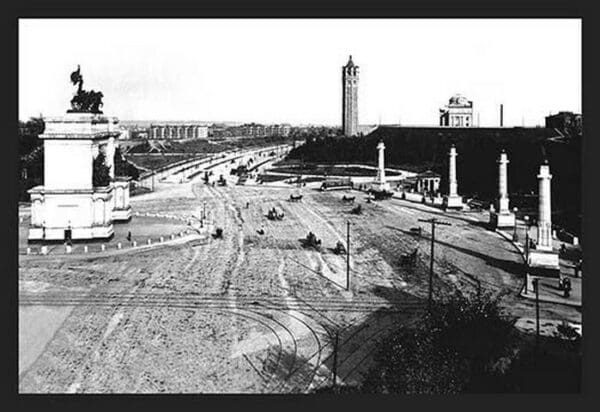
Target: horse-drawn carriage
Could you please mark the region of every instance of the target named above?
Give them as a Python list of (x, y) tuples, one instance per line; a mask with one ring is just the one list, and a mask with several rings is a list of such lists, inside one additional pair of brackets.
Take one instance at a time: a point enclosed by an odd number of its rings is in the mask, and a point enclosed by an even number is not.
[(222, 239), (223, 235), (223, 229), (219, 227), (218, 227), (213, 235), (212, 235), (214, 239)]
[(411, 266), (411, 267), (416, 265), (416, 263), (418, 255), (418, 248), (417, 248), (411, 253), (407, 254), (403, 254), (401, 255), (400, 264), (403, 266)]
[(290, 197), (290, 201), (294, 202), (298, 201), (302, 199), (302, 195), (300, 194), (291, 194)]
[(306, 238), (302, 240), (303, 246), (306, 247), (310, 247), (316, 249), (320, 249), (321, 245), (321, 239), (319, 239), (315, 236), (313, 232), (309, 232)]
[(362, 207), (360, 204), (356, 206), (351, 210), (351, 213), (357, 215), (362, 213)]
[(340, 241), (339, 240), (336, 244), (336, 246), (334, 249), (334, 253), (337, 254), (346, 254), (347, 252), (346, 248), (342, 242)]
[(267, 214), (267, 218), (270, 220), (282, 220), (284, 216), (283, 212), (279, 213), (275, 207), (273, 207), (273, 208), (269, 210)]
[(418, 226), (420, 227), (414, 227), (410, 228), (410, 233), (416, 235), (421, 236), (422, 232), (422, 227)]
[(223, 175), (220, 175), (218, 182), (218, 185), (221, 186), (225, 186), (227, 185), (227, 181), (225, 179)]
[(393, 194), (394, 193), (383, 190), (370, 190), (370, 195), (372, 195), (372, 200), (382, 200), (392, 198)]

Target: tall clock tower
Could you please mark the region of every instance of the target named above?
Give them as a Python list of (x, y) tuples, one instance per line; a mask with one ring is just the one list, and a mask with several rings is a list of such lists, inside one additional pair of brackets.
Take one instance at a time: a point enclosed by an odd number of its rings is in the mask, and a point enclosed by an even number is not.
[(342, 129), (345, 136), (356, 136), (358, 133), (358, 92), (359, 66), (356, 66), (352, 60), (352, 56), (350, 56), (347, 64), (342, 67), (343, 96), (342, 109)]

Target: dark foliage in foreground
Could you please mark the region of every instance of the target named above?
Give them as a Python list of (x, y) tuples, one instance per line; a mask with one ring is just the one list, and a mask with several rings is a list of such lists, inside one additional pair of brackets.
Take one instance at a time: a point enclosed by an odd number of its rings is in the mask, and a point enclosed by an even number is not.
[(486, 296), (472, 299), (457, 294), (445, 301), (434, 304), (431, 314), (426, 315), (416, 327), (408, 329), (399, 329), (383, 342), (375, 356), (376, 366), (367, 375), (361, 390), (370, 393), (434, 394), (457, 393), (468, 391), (472, 382), (489, 373), (496, 367), (498, 361), (508, 354), (509, 343), (511, 339), (512, 322), (501, 315), (496, 301)]
[(574, 393), (580, 391), (581, 375), (581, 341), (568, 331), (560, 333), (560, 327), (556, 337), (544, 338), (537, 349), (531, 335), (523, 335), (514, 329), (512, 320), (503, 316), (499, 309), (497, 301), (488, 296), (469, 298), (457, 294), (444, 301), (434, 304), (432, 315), (427, 315), (414, 327), (398, 329), (381, 341), (374, 355), (374, 366), (366, 373), (361, 386), (330, 386), (321, 388), (316, 392), (337, 394), (350, 393), (434, 394), (481, 393), (532, 393), (536, 392), (555, 393)]

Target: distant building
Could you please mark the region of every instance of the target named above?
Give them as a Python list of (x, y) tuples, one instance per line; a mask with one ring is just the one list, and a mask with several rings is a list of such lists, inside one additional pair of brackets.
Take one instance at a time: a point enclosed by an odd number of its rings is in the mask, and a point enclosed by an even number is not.
[(451, 97), (448, 104), (444, 107), (440, 109), (440, 126), (453, 127), (473, 127), (473, 102), (468, 100), (463, 96), (458, 94)]
[(149, 139), (159, 139), (163, 140), (170, 139), (208, 139), (208, 126), (189, 123), (182, 123), (180, 124), (171, 124), (151, 125), (149, 131)]
[(347, 64), (342, 67), (343, 97), (342, 106), (342, 131), (345, 136), (354, 136), (358, 135), (358, 91), (359, 67), (354, 64), (352, 60), (352, 56), (349, 56), (349, 60)]
[(554, 128), (562, 130), (574, 127), (580, 129), (582, 126), (582, 115), (571, 112), (562, 111), (556, 114), (547, 116), (545, 119), (545, 126), (548, 128)]
[(213, 125), (210, 129), (210, 136), (214, 138), (239, 137), (254, 137), (277, 136), (288, 137), (291, 132), (291, 126), (288, 124), (277, 124), (265, 125), (252, 123), (236, 126), (231, 126), (227, 127), (222, 125)]
[(425, 171), (414, 176), (409, 177), (403, 180), (400, 184), (403, 188), (405, 190), (422, 194), (426, 194), (430, 195), (439, 193), (439, 189), (441, 180), (441, 175), (430, 170)]

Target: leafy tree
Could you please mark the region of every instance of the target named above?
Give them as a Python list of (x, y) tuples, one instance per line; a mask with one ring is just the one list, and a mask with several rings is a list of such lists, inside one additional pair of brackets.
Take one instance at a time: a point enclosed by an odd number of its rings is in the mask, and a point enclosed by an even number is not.
[(494, 366), (499, 359), (507, 355), (511, 338), (512, 322), (501, 315), (496, 301), (487, 296), (473, 299), (457, 294), (444, 301), (434, 304), (431, 314), (426, 315), (415, 328), (400, 328), (383, 341), (375, 356), (376, 366), (368, 372), (363, 383), (361, 391), (369, 393), (432, 394), (458, 393), (490, 389), (475, 388), (475, 384), (486, 376), (494, 374)]
[(122, 154), (119, 147), (115, 148), (114, 162), (115, 172), (115, 176), (128, 176), (135, 180), (137, 180), (139, 176), (139, 170), (134, 166), (128, 162), (126, 160)]
[(105, 154), (101, 151), (98, 155), (93, 161), (93, 168), (92, 181), (94, 187), (102, 187), (110, 185), (110, 177), (109, 168), (106, 164), (105, 159)]
[(43, 119), (41, 118), (32, 118), (25, 122), (19, 122), (18, 137), (20, 191), (19, 196), (19, 201), (29, 201), (29, 196), (26, 191), (34, 186), (43, 184), (43, 172), (44, 166), (43, 145), (39, 135), (44, 132), (45, 126)]

